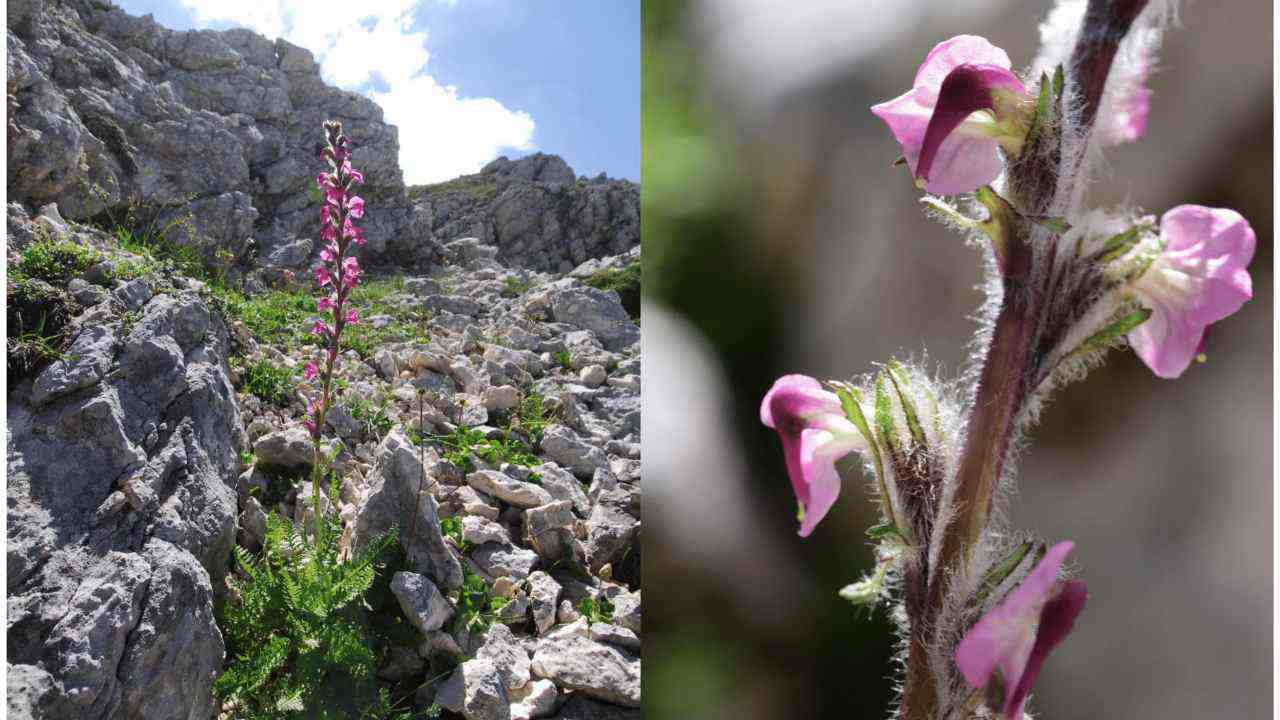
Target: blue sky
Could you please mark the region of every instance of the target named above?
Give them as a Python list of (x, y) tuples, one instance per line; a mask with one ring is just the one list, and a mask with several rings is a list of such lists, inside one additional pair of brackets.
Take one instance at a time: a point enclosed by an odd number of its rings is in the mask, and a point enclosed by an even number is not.
[(370, 96), (383, 106), (388, 121), (400, 127), (401, 163), (407, 184), (436, 182), (475, 171), (499, 154), (515, 157), (538, 151), (561, 154), (580, 176), (600, 174), (640, 180), (640, 3), (636, 0), (355, 0), (349, 3), (315, 0), (114, 0), (132, 14), (153, 13), (158, 22), (173, 29), (249, 27), (269, 37), (282, 36), (315, 52), (326, 81)]

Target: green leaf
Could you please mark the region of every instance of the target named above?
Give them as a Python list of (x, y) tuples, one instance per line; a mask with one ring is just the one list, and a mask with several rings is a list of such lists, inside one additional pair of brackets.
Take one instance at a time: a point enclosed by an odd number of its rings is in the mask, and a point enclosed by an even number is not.
[(1052, 83), (1052, 89), (1054, 97), (1060, 102), (1065, 84), (1064, 68), (1062, 64), (1058, 64), (1055, 70)]
[(885, 373), (881, 372), (877, 377), (875, 383), (875, 417), (881, 441), (892, 451), (896, 451), (898, 447), (892, 412), (892, 404), (886, 388)]
[(1113, 261), (1127, 254), (1139, 241), (1143, 233), (1154, 229), (1150, 224), (1143, 223), (1130, 228), (1109, 238), (1098, 252), (1097, 262), (1105, 264)]
[(866, 535), (870, 538), (876, 540), (882, 539), (891, 535), (895, 535), (900, 538), (904, 537), (903, 533), (896, 525), (889, 523), (877, 525), (871, 527), (866, 530)]
[[(980, 607), (989, 596), (991, 592), (1008, 578), (1011, 573), (1017, 568), (1036, 543), (1032, 541), (1026, 541), (985, 573), (975, 596), (975, 604)], [(1040, 549), (1043, 551), (1043, 544)]]
[(915, 406), (913, 402), (903, 389), (909, 385), (901, 365), (895, 360), (890, 360), (888, 375), (901, 403), (909, 430), (916, 444), (921, 447), (925, 447), (927, 443), (926, 437), (920, 424)]
[(1120, 337), (1124, 336), (1142, 324), (1151, 316), (1153, 311), (1147, 308), (1141, 308), (1123, 316), (1092, 335), (1069, 353), (1065, 357), (1073, 357), (1108, 348), (1118, 341)]

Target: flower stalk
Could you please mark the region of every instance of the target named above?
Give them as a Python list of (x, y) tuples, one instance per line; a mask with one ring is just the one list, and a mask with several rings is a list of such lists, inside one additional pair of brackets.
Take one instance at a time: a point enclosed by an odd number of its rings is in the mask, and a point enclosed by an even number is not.
[(358, 313), (346, 307), (351, 292), (358, 285), (361, 271), (357, 258), (352, 253), (352, 243), (363, 245), (365, 241), (361, 229), (353, 223), (363, 216), (364, 200), (351, 191), (355, 184), (363, 183), (363, 175), (350, 164), (351, 144), (339, 121), (326, 121), (323, 125), (327, 145), (321, 149), (320, 154), (330, 168), (317, 176), (317, 183), (324, 196), (321, 209), (321, 240), (324, 244), (320, 254), (321, 264), (315, 268), (314, 279), (323, 295), (317, 302), (317, 310), (323, 314), (313, 324), (312, 331), (321, 341), (321, 365), (313, 359), (306, 366), (303, 379), (309, 383), (319, 380), (319, 388), (308, 407), (308, 418), (303, 422), (312, 436), (313, 448), (312, 497), (315, 517), (319, 519), (322, 482), (329, 464), (323, 454), (321, 438), (326, 418), (334, 399), (334, 379), (338, 367), (342, 333), (347, 326), (358, 322)]
[[(1095, 148), (1135, 140), (1145, 132), (1150, 96), (1144, 85), (1160, 30), (1146, 0), (1089, 0), (1087, 6), (1066, 3), (1052, 32), (1068, 33), (1069, 43), (1049, 42), (1034, 84), (1017, 77), (1005, 52), (977, 35), (944, 40), (925, 58), (908, 93), (872, 107), (897, 139), (916, 186), (941, 195), (973, 195), (969, 204), (926, 196), (924, 205), (990, 248), (992, 301), (981, 361), (961, 403), (924, 373), (894, 362), (858, 384), (787, 375), (776, 382), (761, 404), (761, 422), (778, 432), (801, 513), (800, 536), (809, 536), (834, 503), (841, 487), (834, 461), (856, 451), (876, 478), (884, 522), (867, 532), (879, 544), (877, 572), (840, 592), (850, 602), (869, 607), (896, 592), (906, 658), (898, 716), (912, 720), (985, 717), (1022, 720), (1024, 704), (1048, 654), (1070, 631), (1088, 596), (1084, 582), (1058, 579), (1072, 542), (1049, 544), (1018, 538), (997, 523), (996, 504), (1011, 482), (1011, 457), (1031, 412), (1055, 387), (1080, 378), (1109, 348), (1127, 339), (1139, 358), (1161, 378), (1179, 377), (1203, 351), (1208, 327), (1238, 310), (1253, 295), (1248, 266), (1257, 240), (1247, 221), (1232, 210), (1184, 204), (1164, 214), (1157, 232), (1153, 216), (1080, 209)], [(986, 219), (969, 218), (960, 207), (984, 207)], [(1122, 55), (1136, 22), (1143, 27)]]

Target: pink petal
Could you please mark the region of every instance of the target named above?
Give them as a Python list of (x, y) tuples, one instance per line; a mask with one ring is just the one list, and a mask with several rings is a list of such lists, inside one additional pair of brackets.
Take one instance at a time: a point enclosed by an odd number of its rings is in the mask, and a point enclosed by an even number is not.
[(364, 213), (364, 201), (362, 197), (358, 196), (351, 196), (347, 201), (347, 206), (349, 215), (351, 218), (358, 219), (362, 217)]
[(783, 445), (784, 456), (792, 489), (804, 512), (799, 535), (806, 538), (826, 514), (839, 495), (840, 481), (835, 466), (836, 461), (851, 452), (869, 448), (868, 444), (856, 428), (844, 415), (839, 399), (834, 393), (824, 390), (818, 380), (802, 375), (788, 375), (778, 379), (763, 400), (760, 411), (762, 423), (778, 432)]
[(1133, 289), (1144, 305), (1154, 311), (1149, 319), (1129, 334), (1129, 341), (1135, 352), (1158, 377), (1170, 379), (1181, 375), (1200, 351), (1207, 327), (1235, 312), (1252, 296), (1251, 277), (1246, 269), (1255, 251), (1256, 235), (1246, 220), (1235, 211), (1184, 204), (1165, 213), (1161, 222), (1161, 238), (1165, 246), (1161, 255), (1135, 283)]
[(947, 76), (957, 67), (964, 64), (977, 64), (993, 66), (1007, 70), (1011, 69), (1012, 65), (1007, 53), (981, 36), (967, 35), (960, 35), (940, 43), (931, 50), (920, 67), (914, 80), (913, 87), (932, 91), (933, 95), (923, 98), (929, 105), (933, 105), (938, 91)]
[(1020, 81), (1009, 71), (998, 66), (965, 64), (955, 67), (941, 85), (921, 146), (916, 175), (923, 180), (937, 179), (934, 185), (962, 189), (947, 191), (929, 188), (933, 192), (952, 194), (974, 190), (998, 176), (1000, 167), (996, 141), (989, 138), (970, 138), (968, 142), (955, 143), (950, 150), (950, 162), (940, 168), (941, 172), (934, 173), (934, 162), (941, 145), (974, 111), (995, 109), (993, 91), (1000, 90), (1026, 91)]
[(1068, 581), (1057, 585), (1057, 593), (1046, 602), (1040, 616), (1034, 644), (1017, 685), (1007, 695), (1003, 709), (1006, 720), (1020, 720), (1023, 716), (1023, 709), (1027, 697), (1049, 653), (1066, 638), (1073, 628), (1075, 619), (1083, 609), (1087, 599), (1087, 585), (1081, 581)]
[(985, 687), (995, 669), (999, 666), (1006, 688), (1016, 687), (1034, 647), (1036, 630), (1042, 610), (1053, 592), (1058, 572), (1066, 556), (1074, 546), (1073, 542), (1067, 541), (1054, 545), (1040, 562), (1016, 588), (998, 605), (982, 617), (966, 634), (957, 647), (955, 658), (957, 666), (972, 687)]

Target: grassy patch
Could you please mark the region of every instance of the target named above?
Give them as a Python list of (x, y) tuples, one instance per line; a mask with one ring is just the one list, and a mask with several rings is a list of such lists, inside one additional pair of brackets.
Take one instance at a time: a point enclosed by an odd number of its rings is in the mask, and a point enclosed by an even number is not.
[(501, 294), (505, 297), (513, 298), (522, 295), (532, 287), (532, 281), (527, 279), (521, 280), (514, 276), (506, 276), (504, 279), (504, 287)]
[(280, 407), (287, 407), (292, 399), (297, 382), (291, 369), (264, 359), (245, 367), (242, 375), (243, 385), (246, 390), (264, 401)]
[(440, 452), (443, 458), (456, 465), (466, 473), (474, 472), (476, 468), (475, 459), (478, 458), (491, 465), (506, 463), (528, 467), (537, 466), (540, 462), (529, 445), (508, 433), (506, 437), (489, 439), (479, 430), (460, 427), (453, 432), (445, 435), (431, 434), (415, 437), (415, 441), (420, 444), (424, 441), (436, 447)]
[(568, 349), (556, 351), (553, 355), (554, 361), (562, 368), (566, 370), (572, 370), (572, 355)]
[(65, 287), (72, 279), (81, 275), (87, 268), (103, 259), (103, 255), (95, 249), (70, 241), (53, 239), (47, 235), (38, 235), (36, 240), (24, 248), (21, 252), (17, 266), (11, 270), (10, 277), (11, 282), (27, 278), (38, 280), (60, 287)]
[(587, 285), (604, 290), (613, 290), (618, 293), (624, 307), (633, 319), (640, 319), (641, 264), (637, 261), (619, 269), (611, 268), (598, 271), (584, 281)]
[(65, 292), (44, 281), (21, 277), (11, 277), (6, 288), (6, 310), (8, 327), (7, 346), (7, 369), (11, 381), (20, 380), (31, 375), (46, 363), (63, 357), (62, 351), (68, 342), (66, 327), (73, 314), (73, 303)]
[(464, 176), (440, 183), (412, 186), (407, 189), (408, 197), (413, 200), (452, 193), (465, 193), (477, 201), (487, 200), (496, 196), (498, 190), (496, 182), (492, 179), (484, 176)]

